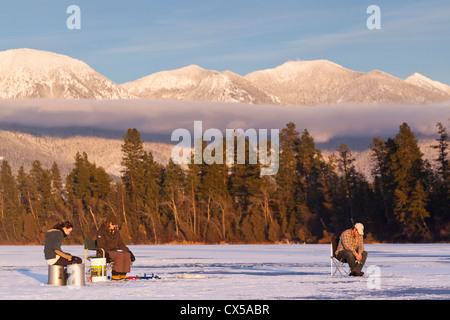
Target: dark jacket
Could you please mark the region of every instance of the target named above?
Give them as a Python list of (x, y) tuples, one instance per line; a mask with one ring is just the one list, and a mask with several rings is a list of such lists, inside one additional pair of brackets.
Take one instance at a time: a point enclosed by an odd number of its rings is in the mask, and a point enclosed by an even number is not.
[(120, 235), (119, 230), (109, 230), (104, 223), (102, 224), (97, 233), (97, 246), (107, 251), (111, 250), (116, 251), (116, 250), (129, 251), (128, 247), (126, 247)]
[(61, 246), (63, 239), (66, 235), (62, 229), (52, 229), (48, 231), (47, 231), (45, 235), (44, 254), (46, 260), (55, 258), (56, 254), (55, 250), (57, 250), (63, 252), (61, 248)]

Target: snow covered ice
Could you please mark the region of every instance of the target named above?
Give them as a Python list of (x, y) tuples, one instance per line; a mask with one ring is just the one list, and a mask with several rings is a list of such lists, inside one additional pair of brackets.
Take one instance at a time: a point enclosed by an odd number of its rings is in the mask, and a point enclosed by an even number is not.
[[(365, 277), (330, 276), (330, 246), (325, 244), (310, 245), (169, 245), (129, 246), (137, 258), (129, 275), (157, 274), (161, 279), (95, 283), (86, 282), (86, 286), (73, 288), (66, 286), (61, 287), (47, 285), (48, 266), (43, 259), (43, 246), (0, 246), (0, 299), (77, 299), (81, 300), (104, 299), (212, 300), (281, 299), (359, 299), (367, 300), (386, 299), (450, 299), (450, 244), (365, 244), (368, 258), (363, 269)], [(83, 246), (63, 246), (63, 250), (83, 258)]]

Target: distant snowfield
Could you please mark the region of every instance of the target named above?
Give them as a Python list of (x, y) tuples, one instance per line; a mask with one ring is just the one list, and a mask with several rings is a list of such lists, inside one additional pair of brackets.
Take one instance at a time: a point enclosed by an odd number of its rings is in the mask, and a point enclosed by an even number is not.
[[(72, 288), (47, 285), (47, 266), (43, 257), (42, 246), (0, 246), (0, 299), (16, 299), (101, 300), (124, 299), (193, 300), (224, 300), (324, 299), (359, 299), (366, 300), (389, 299), (450, 299), (450, 244), (367, 244), (368, 258), (363, 270), (367, 273), (361, 278), (337, 276), (330, 276), (329, 245), (311, 245), (175, 245), (129, 246), (137, 258), (129, 275), (157, 273), (162, 279), (121, 282), (87, 283), (84, 287)], [(80, 257), (84, 255), (82, 246), (62, 246), (64, 250)]]

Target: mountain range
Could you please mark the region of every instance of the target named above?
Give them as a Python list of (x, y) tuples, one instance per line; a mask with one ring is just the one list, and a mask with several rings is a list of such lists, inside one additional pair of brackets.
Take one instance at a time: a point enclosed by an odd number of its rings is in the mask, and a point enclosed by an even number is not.
[(97, 72), (84, 62), (64, 55), (31, 49), (11, 49), (0, 53), (0, 99), (33, 99), (40, 98), (63, 99), (86, 99), (103, 100), (126, 99), (179, 100), (223, 102), (239, 102), (251, 104), (283, 105), (290, 106), (303, 105), (307, 106), (328, 105), (345, 102), (370, 104), (383, 103), (401, 104), (410, 102), (419, 103), (430, 103), (450, 100), (450, 86), (430, 79), (420, 74), (416, 73), (403, 80), (381, 71), (375, 70), (367, 73), (350, 70), (327, 60), (299, 61), (289, 61), (276, 68), (256, 71), (244, 76), (228, 71), (221, 72), (209, 70), (193, 65), (174, 70), (158, 72), (124, 84), (117, 84)]

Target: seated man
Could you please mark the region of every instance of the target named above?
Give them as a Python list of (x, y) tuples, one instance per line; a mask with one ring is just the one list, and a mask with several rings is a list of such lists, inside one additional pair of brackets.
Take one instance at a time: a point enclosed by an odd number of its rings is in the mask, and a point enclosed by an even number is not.
[(135, 257), (124, 243), (120, 235), (118, 228), (118, 222), (116, 217), (111, 214), (97, 232), (97, 246), (105, 250), (105, 254), (110, 261), (114, 262), (112, 270), (112, 280), (126, 280), (126, 274), (130, 272), (130, 263), (135, 261)]
[(363, 239), (364, 231), (364, 226), (360, 223), (356, 223), (353, 228), (345, 230), (341, 235), (338, 246), (336, 250), (336, 256), (339, 261), (344, 258), (349, 265), (351, 270), (350, 276), (361, 276), (365, 273), (361, 272), (361, 271), (367, 257), (367, 253), (364, 249)]

